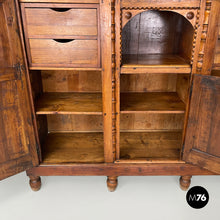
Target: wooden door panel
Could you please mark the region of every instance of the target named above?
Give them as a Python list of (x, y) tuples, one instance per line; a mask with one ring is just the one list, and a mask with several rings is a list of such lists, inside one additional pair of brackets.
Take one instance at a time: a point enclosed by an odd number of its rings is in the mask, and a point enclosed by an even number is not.
[(10, 0), (6, 0), (0, 3), (0, 78), (0, 180), (17, 173), (32, 167), (38, 164), (37, 148), (37, 144), (33, 126), (32, 113), (30, 99), (28, 92), (27, 82), (21, 43), (19, 35), (19, 32), (15, 10), (15, 2)]
[(191, 101), (189, 115), (188, 123), (186, 133), (184, 149), (183, 154), (183, 159), (187, 162), (194, 164), (220, 174), (220, 77), (199, 75), (194, 76)]

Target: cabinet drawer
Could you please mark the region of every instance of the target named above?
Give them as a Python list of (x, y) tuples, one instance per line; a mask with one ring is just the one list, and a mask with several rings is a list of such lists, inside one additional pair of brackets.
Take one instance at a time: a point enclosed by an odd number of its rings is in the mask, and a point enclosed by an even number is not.
[(53, 38), (65, 36), (92, 36), (96, 37), (98, 34), (98, 23), (97, 25), (98, 17), (98, 6), (92, 6), (95, 8), (84, 8), (86, 7), (90, 7), (89, 5), (79, 6), (72, 4), (66, 4), (68, 5), (60, 4), (33, 4), (29, 6), (29, 4), (23, 4), (22, 12), (25, 23), (26, 33), (28, 38)]
[(39, 66), (42, 67), (48, 66), (46, 67), (99, 67), (99, 63), (98, 44), (97, 40), (71, 40), (65, 39), (61, 40), (55, 39), (29, 39), (30, 53), (29, 60), (31, 67)]

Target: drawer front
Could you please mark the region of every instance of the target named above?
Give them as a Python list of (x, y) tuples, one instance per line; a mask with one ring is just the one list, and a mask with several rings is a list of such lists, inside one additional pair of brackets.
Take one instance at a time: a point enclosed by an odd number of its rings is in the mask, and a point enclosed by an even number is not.
[(32, 67), (38, 66), (45, 67), (43, 66), (52, 67), (98, 67), (99, 65), (98, 44), (98, 40), (66, 40), (44, 39), (29, 39), (30, 52), (31, 56), (30, 61)]
[(97, 36), (98, 32), (97, 17), (97, 8), (71, 8), (70, 5), (63, 7), (65, 6), (60, 7), (59, 4), (55, 4), (55, 8), (52, 4), (50, 8), (25, 7), (23, 15), (25, 16), (26, 29), (27, 37), (30, 38), (36, 38), (40, 36), (48, 38), (52, 38), (64, 36)]

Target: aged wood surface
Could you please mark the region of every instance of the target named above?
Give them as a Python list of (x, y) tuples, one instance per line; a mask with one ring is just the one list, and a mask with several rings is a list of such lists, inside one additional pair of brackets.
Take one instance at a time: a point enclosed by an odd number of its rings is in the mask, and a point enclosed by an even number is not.
[(76, 40), (71, 38), (66, 42), (61, 39), (60, 40), (56, 39), (29, 39), (30, 47), (30, 51), (31, 57), (29, 57), (29, 62), (32, 67), (36, 66), (40, 66), (69, 67), (99, 67), (98, 40)]
[(180, 183), (180, 188), (185, 191), (188, 190), (189, 187), (191, 182), (191, 177), (193, 176), (181, 176), (179, 181)]
[(43, 164), (50, 164), (75, 163), (100, 163), (104, 162), (104, 150), (103, 137), (103, 133), (49, 133), (45, 142), (42, 147), (43, 155)]
[(182, 136), (182, 132), (177, 131), (177, 132), (166, 131), (160, 132), (154, 131), (156, 132), (121, 132), (120, 137), (120, 159), (126, 159), (147, 160), (157, 159), (166, 160), (178, 160), (180, 157), (181, 140)]
[(136, 112), (142, 112), (169, 113), (169, 112), (174, 113), (184, 113), (185, 109), (185, 106), (178, 96), (177, 93), (173, 92), (169, 92), (165, 93), (161, 92), (147, 92), (143, 93), (121, 93), (121, 112), (125, 113)]
[(38, 164), (37, 145), (32, 118), (31, 105), (29, 98), (26, 77), (26, 71), (24, 67), (24, 62), (18, 27), (15, 3), (12, 1), (5, 1), (0, 4), (0, 23), (1, 27), (0, 32), (0, 69), (3, 70), (0, 74), (0, 128), (1, 132), (0, 139), (0, 180), (32, 167)]
[(45, 93), (37, 100), (36, 105), (36, 114), (92, 114), (101, 115), (102, 113), (102, 94), (100, 93), (69, 93), (71, 92), (65, 93), (59, 93), (55, 92), (57, 93)]
[[(102, 76), (101, 71), (76, 71), (70, 70), (72, 71), (62, 70), (49, 70), (45, 71), (41, 71), (43, 90), (45, 92), (98, 92), (102, 93)], [(38, 74), (37, 72), (36, 75)]]
[[(64, 9), (62, 6), (64, 5), (46, 5), (46, 8), (43, 4), (39, 9), (34, 4), (30, 5), (35, 7), (30, 7), (25, 4), (23, 9), (26, 23), (27, 33), (27, 37), (30, 38), (71, 38), (80, 39), (81, 36), (86, 36), (91, 39), (91, 35), (97, 38), (98, 33), (97, 16), (97, 9), (93, 8), (94, 9), (86, 8), (73, 8), (78, 6), (66, 4)], [(81, 5), (77, 7), (82, 7)]]
[(117, 187), (118, 181), (116, 176), (108, 176), (107, 179), (107, 185), (108, 189), (110, 192), (114, 192), (115, 191)]
[(125, 113), (121, 112), (120, 121), (120, 130), (123, 131), (142, 131), (163, 130), (179, 130), (183, 129), (184, 117), (184, 113), (177, 113), (179, 114), (173, 113)]
[(94, 176), (92, 175), (101, 176), (141, 176), (150, 175), (154, 176), (159, 175), (166, 175), (164, 176), (170, 175), (174, 176), (185, 175), (217, 175), (211, 172), (192, 165), (180, 162), (181, 163), (145, 163), (137, 164), (111, 163), (89, 164), (75, 163), (65, 164), (49, 164), (51, 165), (42, 164), (38, 167), (36, 167), (28, 171), (28, 175), (43, 176), (66, 176), (70, 175), (77, 176)]
[(220, 173), (220, 138), (219, 134), (220, 126), (220, 77), (209, 76), (195, 75), (194, 78), (193, 88), (189, 114), (188, 124), (186, 132), (185, 145), (183, 155), (183, 159), (188, 162), (192, 163), (215, 172)]
[(170, 8), (168, 7), (190, 7), (195, 8), (200, 6), (200, 0), (137, 0), (121, 0), (121, 7), (141, 7), (148, 5), (146, 6), (151, 7), (155, 7), (159, 8), (164, 7)]

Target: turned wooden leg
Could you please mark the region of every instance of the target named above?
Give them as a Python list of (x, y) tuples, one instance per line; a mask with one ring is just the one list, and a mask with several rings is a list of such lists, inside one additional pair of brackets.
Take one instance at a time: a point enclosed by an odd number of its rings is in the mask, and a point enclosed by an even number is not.
[(180, 184), (180, 188), (185, 191), (189, 188), (191, 181), (191, 177), (193, 176), (181, 176), (179, 180)]
[(41, 179), (38, 175), (37, 177), (33, 176), (29, 176), (30, 180), (29, 182), (30, 186), (33, 191), (37, 191), (40, 190), (41, 186)]
[(118, 183), (117, 176), (108, 176), (107, 179), (107, 186), (109, 191), (111, 192), (115, 191), (116, 188)]

